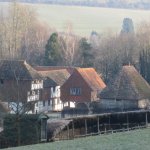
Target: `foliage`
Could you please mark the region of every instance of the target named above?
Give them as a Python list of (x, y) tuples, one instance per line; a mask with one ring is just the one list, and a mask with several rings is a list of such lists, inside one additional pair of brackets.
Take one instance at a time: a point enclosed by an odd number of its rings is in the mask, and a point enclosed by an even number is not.
[(81, 38), (81, 40), (79, 42), (79, 50), (81, 54), (81, 67), (92, 67), (94, 64), (94, 54), (92, 52), (92, 47), (90, 43), (89, 44), (86, 38)]
[(63, 33), (59, 33), (59, 41), (61, 48), (60, 46), (60, 50), (62, 55), (63, 60), (62, 61), (63, 65), (70, 66), (77, 66), (79, 63), (80, 56), (78, 48), (79, 38), (73, 31), (73, 25), (69, 22), (65, 25), (65, 29)]
[[(82, 138), (71, 140), (57, 142), (45, 144), (41, 144), (30, 146), (20, 147), (14, 149), (16, 150), (27, 150), (25, 149), (32, 150), (50, 150), (48, 149), (57, 150), (64, 150), (68, 149), (75, 150), (90, 150), (88, 149), (94, 150), (98, 150), (96, 149), (103, 150), (132, 150), (134, 149), (139, 150), (143, 149), (145, 150), (149, 150), (150, 144), (149, 139), (150, 129), (143, 129), (141, 130), (136, 130), (128, 132), (120, 133), (116, 133), (108, 135), (91, 136), (91, 137)], [(11, 148), (7, 150), (15, 150), (12, 148)]]
[(121, 32), (122, 34), (125, 33), (134, 33), (134, 27), (133, 22), (131, 18), (124, 18)]
[(53, 33), (50, 37), (45, 47), (45, 65), (49, 65), (56, 66), (62, 61), (60, 50), (60, 45), (58, 39), (58, 35), (57, 33)]
[[(29, 62), (33, 64), (35, 63), (39, 63), (40, 64), (42, 60), (41, 54), (41, 50), (43, 50), (45, 45), (45, 41), (47, 40), (47, 35), (49, 34), (49, 30), (47, 26), (42, 24), (37, 18), (36, 13), (31, 7), (19, 4), (14, 1), (13, 3), (10, 3), (9, 7), (8, 7), (6, 12), (3, 12), (2, 8), (1, 7), (0, 21), (1, 19), (0, 26), (0, 58), (3, 59), (25, 59)], [(34, 57), (32, 56), (33, 54), (34, 52)]]
[[(150, 7), (150, 5), (148, 0), (131, 0), (133, 1), (129, 0), (20, 0), (20, 2), (38, 3), (46, 3), (53, 4), (70, 5), (74, 5), (85, 6), (102, 7), (106, 7), (123, 8), (133, 8), (131, 9), (135, 8), (138, 9), (136, 8), (149, 9)], [(9, 2), (12, 0), (0, 0), (1, 1), (9, 1)]]
[[(3, 132), (6, 142), (7, 140), (8, 146), (26, 145), (29, 144), (39, 143), (40, 135), (40, 125), (38, 121), (38, 115), (23, 115), (19, 117), (16, 115), (6, 115), (4, 119), (4, 132)], [(19, 144), (18, 142), (19, 140)]]
[(149, 84), (150, 82), (150, 49), (145, 49), (147, 50), (143, 50), (140, 52), (139, 61), (140, 72), (141, 74)]
[[(49, 26), (51, 30), (46, 32), (46, 33), (50, 34), (50, 33), (58, 31), (58, 32), (62, 32), (66, 29), (65, 25), (68, 21), (69, 20), (73, 25), (74, 29), (74, 33), (81, 36), (85, 36), (88, 37), (93, 30), (99, 33), (104, 34), (108, 29), (116, 33), (120, 31), (121, 24), (124, 17), (129, 16), (131, 17), (134, 22), (135, 27), (135, 31), (139, 23), (147, 20), (148, 21), (150, 17), (150, 15), (149, 11), (136, 10), (126, 9), (120, 9), (122, 10), (116, 9), (105, 8), (89, 7), (82, 7), (82, 9), (76, 6), (72, 6), (72, 7), (68, 6), (54, 5), (50, 5), (42, 4), (44, 5), (38, 4), (23, 4), (27, 7), (31, 7), (29, 8), (36, 10), (35, 15), (38, 20), (42, 25), (46, 27)], [(5, 12), (7, 9), (8, 4), (7, 3), (3, 3), (0, 5), (0, 9), (1, 9), (3, 8)], [(32, 36), (36, 43), (38, 40), (44, 36), (40, 36), (39, 38)], [(38, 33), (35, 35), (37, 36), (39, 35), (40, 30), (36, 30)], [(79, 19), (75, 16), (80, 16), (80, 19)], [(49, 37), (49, 34), (46, 40), (46, 42)], [(36, 29), (38, 27), (36, 27), (32, 29)], [(45, 33), (45, 31), (44, 31), (40, 33)], [(43, 50), (43, 47), (39, 49)], [(107, 16), (107, 20), (106, 18), (105, 16)], [(29, 32), (32, 33), (32, 31)], [(60, 14), (61, 11), (61, 16)]]

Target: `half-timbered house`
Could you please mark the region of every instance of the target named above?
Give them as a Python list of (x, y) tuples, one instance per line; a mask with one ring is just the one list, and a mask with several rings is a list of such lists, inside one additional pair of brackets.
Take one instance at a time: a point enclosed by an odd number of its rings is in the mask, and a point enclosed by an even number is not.
[(4, 102), (8, 104), (8, 107), (10, 107), (12, 112), (19, 111), (25, 111), (25, 106), (27, 112), (27, 107), (31, 109), (32, 107), (32, 111), (34, 114), (35, 110), (35, 103), (40, 100), (40, 91), (43, 87), (43, 80), (42, 78), (37, 71), (30, 66), (26, 61), (20, 60), (16, 61), (12, 60), (0, 60), (0, 99)]
[(38, 106), (38, 111), (42, 112), (43, 111), (47, 112), (50, 111), (61, 111), (63, 109), (63, 105), (61, 100), (60, 98), (61, 92), (60, 88), (67, 79), (69, 78), (70, 74), (66, 69), (60, 69), (58, 70), (41, 71), (37, 71), (45, 78), (44, 83), (44, 87), (42, 91), (42, 101), (39, 102), (37, 108)]

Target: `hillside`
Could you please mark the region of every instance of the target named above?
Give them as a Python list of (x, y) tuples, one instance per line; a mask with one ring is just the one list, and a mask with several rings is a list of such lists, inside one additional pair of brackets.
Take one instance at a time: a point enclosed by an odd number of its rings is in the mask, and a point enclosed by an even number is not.
[(137, 25), (143, 21), (148, 21), (150, 17), (150, 11), (138, 10), (117, 9), (109, 8), (101, 8), (89, 7), (69, 6), (65, 6), (38, 4), (30, 4), (37, 12), (38, 16), (39, 14), (39, 19), (46, 23), (51, 27), (55, 28), (58, 31), (64, 31), (68, 22), (72, 24), (73, 25), (73, 29), (76, 34), (83, 36), (89, 36), (92, 31), (97, 31), (98, 33), (102, 33), (106, 31), (111, 30), (116, 33), (120, 32), (120, 31), (122, 27), (122, 22), (125, 17), (133, 18), (132, 19), (136, 30)]
[(45, 144), (40, 144), (29, 146), (20, 147), (16, 148), (10, 148), (6, 150), (10, 150), (52, 150), (149, 150), (150, 146), (149, 138), (150, 136), (150, 129), (145, 129), (141, 130), (133, 131), (128, 132), (111, 134), (112, 135), (105, 135), (89, 137), (78, 139), (67, 141), (63, 141)]
[[(86, 6), (99, 7), (103, 7), (120, 8), (124, 8), (141, 9), (150, 9), (150, 4), (149, 0), (17, 0), (21, 2), (36, 3), (46, 3), (53, 4), (70, 5)], [(10, 2), (13, 0), (0, 0), (0, 2)]]
[[(135, 10), (107, 8), (88, 7), (72, 6), (51, 5), (41, 4), (25, 4), (33, 8), (37, 13), (38, 18), (44, 23), (49, 25), (52, 28), (56, 29), (56, 30), (61, 32), (65, 30), (66, 29), (66, 25), (68, 22), (72, 24), (74, 33), (81, 36), (89, 36), (93, 30), (99, 33), (103, 33), (105, 32), (112, 31), (116, 33), (119, 33), (122, 27), (122, 22), (125, 17), (133, 18), (132, 19), (136, 30), (137, 25), (141, 23), (143, 21), (149, 21), (150, 15), (150, 11), (140, 10)], [(0, 5), (0, 9), (6, 10), (8, 3), (1, 3)]]

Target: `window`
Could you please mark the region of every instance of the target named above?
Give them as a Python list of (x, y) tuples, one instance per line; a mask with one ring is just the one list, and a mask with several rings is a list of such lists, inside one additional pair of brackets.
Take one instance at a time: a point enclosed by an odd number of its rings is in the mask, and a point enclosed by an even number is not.
[(48, 100), (48, 106), (50, 106), (50, 100)]
[(43, 108), (45, 105), (45, 101), (43, 101)]
[(38, 107), (38, 101), (36, 104), (36, 107)]
[(116, 99), (116, 101), (123, 101), (120, 99)]
[(81, 96), (81, 88), (73, 87), (75, 88), (70, 88), (70, 95), (75, 95), (73, 96), (77, 95), (79, 96), (80, 94)]
[(2, 79), (0, 79), (0, 84), (4, 84), (4, 80)]

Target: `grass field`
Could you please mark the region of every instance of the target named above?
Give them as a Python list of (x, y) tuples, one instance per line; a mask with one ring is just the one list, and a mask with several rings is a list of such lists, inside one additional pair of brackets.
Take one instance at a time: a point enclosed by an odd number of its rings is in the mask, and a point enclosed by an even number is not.
[(83, 36), (88, 36), (91, 32), (93, 30), (99, 32), (104, 32), (109, 29), (109, 30), (113, 30), (115, 32), (119, 32), (121, 29), (123, 18), (128, 17), (132, 18), (135, 25), (135, 27), (141, 22), (144, 20), (150, 20), (150, 11), (138, 10), (117, 9), (105, 8), (84, 7), (72, 6), (68, 6), (48, 5), (43, 5), (36, 4), (32, 5), (37, 11), (39, 15), (41, 20), (49, 24), (50, 26), (55, 28), (59, 31), (61, 31), (65, 29), (65, 25), (67, 22), (71, 22), (73, 26), (74, 30), (74, 32)]
[(29, 146), (20, 147), (16, 148), (10, 148), (7, 150), (150, 150), (150, 129), (144, 129), (140, 130), (121, 133), (116, 133), (109, 135), (105, 135), (97, 136), (82, 138), (77, 139), (68, 141), (63, 141), (45, 144), (40, 144)]
[[(89, 7), (69, 6), (50, 5), (42, 4), (27, 4), (31, 6), (36, 10), (40, 20), (41, 20), (45, 23), (49, 24), (52, 28), (56, 28), (59, 31), (63, 31), (65, 28), (65, 24), (68, 22), (72, 23), (74, 30), (75, 33), (83, 36), (87, 36), (90, 35), (91, 31), (104, 32), (109, 29), (115, 32), (119, 32), (121, 29), (123, 18), (128, 17), (132, 18), (135, 26), (136, 27), (141, 21), (146, 20), (150, 20), (150, 11), (140, 10), (119, 9), (103, 8)], [(6, 6), (6, 3), (0, 3), (1, 6)]]

